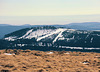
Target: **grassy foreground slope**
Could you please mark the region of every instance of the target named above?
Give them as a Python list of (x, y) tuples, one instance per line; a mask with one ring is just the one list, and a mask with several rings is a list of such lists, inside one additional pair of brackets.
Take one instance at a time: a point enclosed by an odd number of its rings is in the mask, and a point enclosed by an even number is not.
[(86, 52), (78, 52), (62, 51), (49, 51), (43, 52), (43, 51), (27, 50), (12, 50), (8, 49), (10, 50), (0, 50), (0, 72), (100, 72), (100, 53)]

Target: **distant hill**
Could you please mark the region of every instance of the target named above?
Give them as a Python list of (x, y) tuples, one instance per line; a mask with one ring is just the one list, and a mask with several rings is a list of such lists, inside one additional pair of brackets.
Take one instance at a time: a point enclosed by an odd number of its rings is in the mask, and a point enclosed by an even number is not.
[(66, 46), (75, 47), (100, 47), (100, 33), (99, 31), (95, 31), (79, 30), (72, 29), (62, 28), (57, 28), (53, 26), (41, 26), (43, 27), (38, 27), (26, 28), (13, 32), (4, 36), (6, 37), (4, 39), (8, 41), (12, 41), (11, 42), (17, 45), (18, 44), (25, 44), (35, 46), (33, 45), (40, 46), (53, 46), (51, 45), (58, 46), (65, 46), (66, 49)]
[(0, 38), (3, 38), (5, 34), (8, 34), (17, 30), (29, 27), (31, 27), (27, 25), (26, 27), (26, 25), (24, 26), (25, 25), (19, 26), (15, 26), (7, 24), (0, 24)]
[[(85, 22), (83, 23), (72, 23), (64, 25), (49, 25), (47, 26), (52, 26), (59, 27), (68, 28), (80, 30), (100, 30), (100, 22)], [(17, 30), (25, 28), (34, 27), (39, 27), (44, 26), (46, 25), (30, 25), (28, 24), (17, 26), (6, 24), (0, 24), (0, 38), (3, 38), (5, 34), (8, 34)]]
[(86, 22), (82, 23), (71, 23), (66, 25), (67, 28), (69, 28), (81, 30), (100, 30), (100, 22)]
[(6, 24), (0, 24), (0, 26), (10, 26), (12, 25)]

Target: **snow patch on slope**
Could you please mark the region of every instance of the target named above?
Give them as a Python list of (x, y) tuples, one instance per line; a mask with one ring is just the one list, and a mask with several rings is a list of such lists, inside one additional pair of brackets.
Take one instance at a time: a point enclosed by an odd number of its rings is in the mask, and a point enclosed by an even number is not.
[(58, 35), (53, 41), (53, 43), (57, 41), (56, 40), (60, 37), (62, 37), (62, 33), (66, 30), (68, 29), (59, 29), (60, 33)]
[(60, 35), (61, 37), (62, 32), (66, 30), (67, 29), (63, 29), (59, 28), (60, 29), (56, 29), (56, 31), (54, 31), (49, 34), (42, 37), (40, 37), (36, 40), (39, 41), (40, 41), (40, 40), (50, 36), (54, 34), (61, 33), (61, 34), (58, 35), (58, 37), (57, 36), (53, 42), (55, 42), (57, 38), (58, 38)]
[(45, 38), (49, 37), (53, 35), (58, 34), (56, 38), (55, 36), (55, 40), (54, 38), (53, 43), (57, 41), (58, 40), (60, 39), (58, 38), (63, 38), (64, 39), (63, 35), (61, 34), (65, 31), (67, 31), (72, 32), (76, 30), (72, 29), (67, 29), (60, 28), (56, 29), (39, 29), (35, 31), (32, 29), (26, 32), (26, 34), (21, 37), (17, 38), (18, 37), (14, 37), (12, 36), (11, 38), (11, 36), (4, 39), (7, 40), (11, 41), (9, 40), (13, 41), (17, 39), (29, 39), (36, 38), (37, 41), (39, 41)]
[(11, 36), (6, 38), (5, 39), (5, 40), (12, 41), (16, 40), (17, 37), (15, 36)]
[(34, 30), (32, 29), (30, 30), (23, 36), (18, 39), (24, 38), (28, 35)]
[(49, 30), (43, 29), (45, 30), (37, 30), (32, 32), (32, 30), (29, 31), (23, 36), (19, 38), (31, 39), (35, 37), (36, 38), (38, 38), (48, 34), (56, 30), (47, 29)]

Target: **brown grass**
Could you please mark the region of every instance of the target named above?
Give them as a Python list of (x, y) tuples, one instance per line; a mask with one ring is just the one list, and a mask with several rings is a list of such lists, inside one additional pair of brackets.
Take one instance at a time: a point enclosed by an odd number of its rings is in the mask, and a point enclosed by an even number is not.
[[(30, 50), (10, 50), (4, 51), (6, 50), (0, 50), (0, 72), (100, 72), (100, 53), (96, 53), (90, 52), (91, 53), (83, 52), (72, 52), (63, 51), (61, 52), (53, 51), (52, 50), (53, 54), (46, 54), (50, 52), (37, 51), (33, 50), (32, 51)], [(15, 55), (7, 55), (3, 54), (6, 52), (7, 53), (15, 53)], [(86, 62), (88, 63), (85, 63)]]

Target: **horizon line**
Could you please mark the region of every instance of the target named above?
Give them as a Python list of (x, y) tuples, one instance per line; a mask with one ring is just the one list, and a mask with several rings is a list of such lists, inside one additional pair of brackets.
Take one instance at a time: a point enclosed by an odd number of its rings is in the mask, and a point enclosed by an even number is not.
[[(90, 15), (100, 15), (100, 14), (78, 14), (76, 15), (31, 15), (34, 16), (79, 16)], [(27, 14), (26, 16), (28, 16)], [(17, 14), (17, 16), (18, 16), (18, 15)]]
[[(63, 24), (42, 24), (43, 25), (64, 25), (74, 23), (100, 23), (100, 22), (92, 22), (88, 21), (90, 22), (74, 22)], [(29, 23), (25, 24), (17, 25), (7, 24), (2, 24), (5, 25), (18, 26), (29, 25), (33, 25), (31, 24), (27, 24)], [(33, 24), (36, 25), (38, 24)], [(1, 24), (1, 23), (0, 22), (0, 24)], [(40, 24), (40, 25), (41, 25), (41, 24)]]

